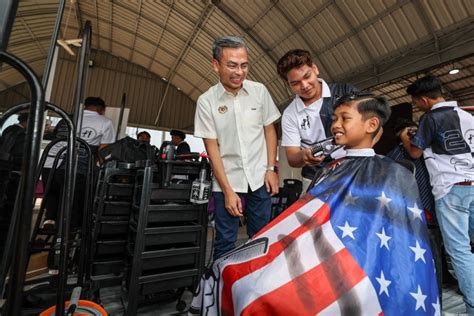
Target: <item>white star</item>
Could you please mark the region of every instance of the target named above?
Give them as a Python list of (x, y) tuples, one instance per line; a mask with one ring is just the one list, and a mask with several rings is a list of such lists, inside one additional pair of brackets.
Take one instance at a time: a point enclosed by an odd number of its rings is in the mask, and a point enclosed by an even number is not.
[(392, 282), (386, 279), (385, 278), (383, 271), (381, 271), (381, 275), (380, 278), (375, 277), (377, 281), (380, 285), (379, 295), (382, 295), (380, 294), (384, 293), (388, 296), (389, 296), (388, 289), (388, 287)]
[(425, 304), (424, 302), (427, 296), (428, 295), (423, 295), (423, 294), (419, 285), (418, 284), (418, 289), (416, 293), (414, 293), (410, 292), (410, 294), (416, 301), (416, 305), (415, 310), (418, 310), (421, 306), (425, 312), (426, 311)]
[(357, 201), (358, 197), (354, 197), (350, 194), (352, 193), (350, 191), (346, 197), (345, 196), (344, 202), (345, 204), (350, 205), (355, 205), (356, 203), (356, 199)]
[(388, 203), (392, 201), (393, 200), (387, 197), (386, 196), (384, 192), (382, 191), (381, 197), (375, 198), (381, 202), (381, 206), (383, 207), (387, 207), (388, 209)]
[(432, 303), (432, 305), (435, 310), (435, 311), (434, 315), (436, 316), (440, 316), (441, 314), (439, 299), (439, 296), (436, 303)]
[(415, 203), (414, 207), (412, 208), (407, 208), (413, 213), (414, 219), (419, 218), (421, 222), (422, 221), (422, 217), (421, 215), (423, 211), (422, 210), (418, 208), (417, 204)]
[(391, 237), (385, 234), (384, 228), (382, 228), (382, 232), (380, 233), (376, 233), (376, 234), (380, 239), (380, 248), (384, 247), (385, 245), (386, 249), (390, 250), (388, 245), (388, 241), (393, 237)]
[(357, 228), (358, 227), (353, 227), (349, 226), (348, 222), (346, 221), (344, 226), (339, 226), (337, 227), (343, 231), (342, 238), (346, 237), (347, 236), (351, 237), (352, 239), (356, 239), (355, 238), (353, 234), (353, 233)]
[(424, 254), (426, 251), (426, 249), (421, 248), (417, 240), (416, 242), (416, 246), (414, 247), (410, 247), (410, 248), (415, 254), (415, 262), (419, 261), (418, 260), (418, 259), (422, 259), (423, 262), (426, 263), (424, 256)]

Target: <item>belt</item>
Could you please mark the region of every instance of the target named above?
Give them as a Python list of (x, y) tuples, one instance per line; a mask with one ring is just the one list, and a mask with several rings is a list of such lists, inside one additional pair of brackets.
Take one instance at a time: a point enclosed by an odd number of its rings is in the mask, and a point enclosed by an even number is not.
[(461, 182), (455, 183), (455, 185), (468, 186), (474, 186), (474, 181), (465, 181)]

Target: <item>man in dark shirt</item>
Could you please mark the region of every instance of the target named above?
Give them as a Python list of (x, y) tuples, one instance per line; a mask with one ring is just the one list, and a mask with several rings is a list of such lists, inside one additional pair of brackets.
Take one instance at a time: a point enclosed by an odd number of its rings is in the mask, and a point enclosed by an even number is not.
[(186, 136), (185, 133), (179, 130), (171, 130), (170, 133), (173, 145), (177, 146), (176, 154), (182, 154), (191, 152), (190, 145), (186, 142), (184, 140)]

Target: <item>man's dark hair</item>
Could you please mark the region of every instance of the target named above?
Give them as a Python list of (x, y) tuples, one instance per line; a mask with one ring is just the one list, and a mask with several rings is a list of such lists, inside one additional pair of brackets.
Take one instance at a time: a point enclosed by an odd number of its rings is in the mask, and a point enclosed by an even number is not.
[(283, 57), (281, 57), (277, 64), (277, 71), (279, 75), (283, 80), (287, 81), (287, 75), (289, 71), (295, 68), (298, 68), (304, 65), (308, 65), (310, 68), (313, 64), (312, 60), (311, 55), (308, 51), (300, 49), (289, 50)]
[(243, 47), (243, 48), (247, 49), (246, 45), (244, 41), (241, 37), (233, 36), (221, 36), (223, 37), (218, 37), (214, 42), (212, 48), (213, 58), (219, 61), (222, 57), (224, 47), (225, 48), (239, 48)]
[(179, 130), (171, 130), (170, 133), (170, 135), (175, 136), (177, 136), (180, 137), (183, 141), (186, 137), (185, 133)]
[(395, 133), (399, 133), (399, 132), (407, 127), (415, 127), (419, 126), (413, 121), (409, 119), (405, 118), (399, 118), (395, 121), (393, 129)]
[(23, 123), (28, 121), (29, 113), (27, 112), (22, 112), (24, 113), (20, 113), (17, 118), (19, 123)]
[(137, 134), (137, 139), (142, 135), (144, 134), (148, 136), (150, 139), (151, 137), (151, 135), (146, 131), (141, 131), (141, 132)]
[(84, 104), (85, 107), (90, 106), (96, 106), (105, 108), (106, 106), (105, 102), (102, 98), (98, 97), (89, 97), (85, 99)]
[(374, 116), (379, 117), (380, 125), (376, 132), (387, 122), (391, 114), (390, 106), (387, 100), (384, 96), (376, 96), (370, 95), (365, 92), (359, 92), (359, 94), (351, 94), (343, 96), (338, 99), (334, 105), (334, 110), (343, 104), (351, 104), (356, 103), (356, 108), (359, 113), (361, 113), (362, 117), (366, 120)]
[(440, 79), (435, 76), (429, 75), (415, 81), (415, 82), (408, 86), (406, 92), (411, 96), (417, 98), (424, 96), (432, 99), (436, 99), (443, 96), (442, 93), (442, 84)]

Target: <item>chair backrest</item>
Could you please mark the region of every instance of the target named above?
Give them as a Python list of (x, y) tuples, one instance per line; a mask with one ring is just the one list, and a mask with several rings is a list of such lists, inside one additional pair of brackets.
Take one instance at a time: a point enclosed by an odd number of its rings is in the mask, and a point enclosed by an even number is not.
[(284, 179), (284, 185), (283, 187), (285, 194), (287, 198), (287, 206), (289, 206), (298, 200), (302, 192), (303, 184), (302, 186), (302, 181), (295, 179)]

